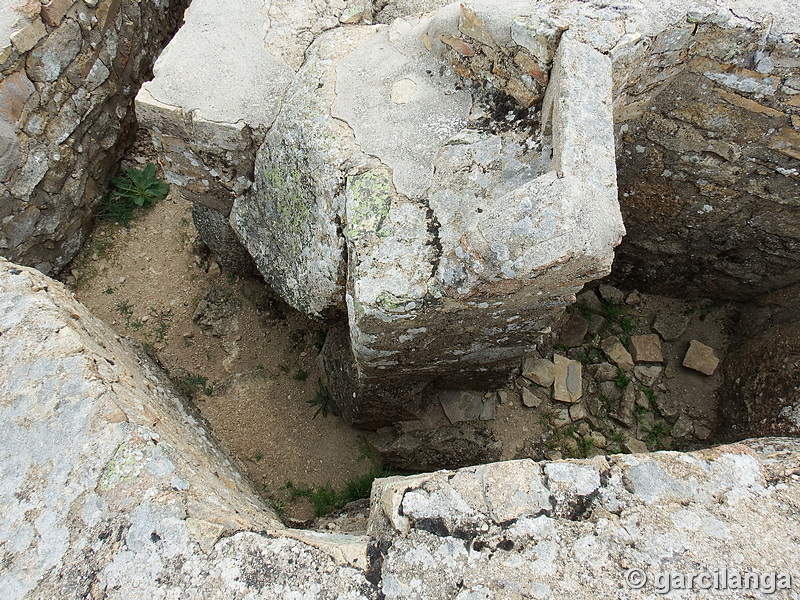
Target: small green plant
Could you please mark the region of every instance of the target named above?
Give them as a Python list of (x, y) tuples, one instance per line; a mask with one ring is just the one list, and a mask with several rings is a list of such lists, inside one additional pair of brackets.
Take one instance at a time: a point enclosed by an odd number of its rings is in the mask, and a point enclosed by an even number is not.
[(320, 517), (335, 510), (341, 506), (337, 493), (332, 487), (326, 485), (314, 487), (310, 487), (306, 486), (300, 487), (295, 486), (291, 481), (287, 481), (283, 487), (288, 492), (291, 502), (303, 496), (310, 501), (314, 508), (314, 513), (315, 517)]
[(624, 308), (609, 300), (601, 300), (602, 310), (602, 315), (612, 322), (618, 322), (625, 314)]
[(294, 379), (302, 382), (307, 380), (309, 373), (306, 371), (302, 369), (298, 369), (293, 376)]
[(631, 380), (627, 372), (623, 369), (619, 368), (616, 376), (614, 380), (616, 386), (620, 389), (625, 389), (629, 384)]
[(622, 330), (625, 334), (630, 335), (634, 331), (635, 325), (633, 319), (629, 317), (622, 317), (619, 321), (619, 325)]
[(104, 290), (103, 289), (103, 294), (110, 295), (114, 293), (115, 292), (115, 288), (111, 287), (109, 287)]
[(213, 394), (214, 384), (208, 384), (208, 378), (194, 373), (189, 373), (181, 382), (181, 387), (189, 394), (202, 390), (206, 396), (210, 396)]
[(589, 458), (594, 447), (594, 441), (590, 438), (580, 438), (576, 440), (577, 446), (577, 454), (579, 455), (574, 458)]
[(147, 163), (143, 170), (132, 168), (125, 169), (126, 176), (112, 178), (111, 182), (115, 187), (114, 195), (127, 200), (134, 205), (141, 207), (149, 207), (164, 199), (169, 191), (169, 185), (155, 177), (156, 166), (152, 163)]
[(98, 215), (101, 219), (121, 224), (128, 228), (133, 218), (133, 205), (125, 199), (115, 195), (113, 192), (109, 191), (101, 196), (98, 209)]
[(654, 451), (663, 449), (663, 438), (668, 437), (671, 431), (671, 427), (662, 421), (655, 421), (650, 428), (644, 428), (644, 431), (648, 434), (644, 440), (650, 451)]
[(576, 353), (576, 359), (580, 362), (584, 364), (593, 364), (598, 363), (603, 361), (603, 354), (599, 349), (595, 348), (590, 348), (586, 351), (580, 350)]
[(98, 214), (103, 219), (120, 223), (128, 227), (133, 217), (133, 211), (135, 207), (149, 207), (164, 199), (169, 191), (169, 185), (155, 177), (156, 166), (152, 163), (148, 163), (143, 169), (127, 168), (124, 176), (111, 178), (111, 183), (114, 189), (107, 192), (100, 199)]
[(127, 300), (123, 300), (116, 303), (115, 310), (122, 316), (128, 318), (132, 316), (133, 312), (133, 307)]
[(260, 462), (264, 458), (262, 454), (258, 453), (255, 453), (250, 459), (251, 461), (256, 463)]
[(652, 388), (648, 387), (642, 387), (642, 391), (645, 395), (651, 407), (655, 407), (656, 397), (656, 392)]
[(155, 340), (158, 342), (166, 342), (167, 334), (172, 324), (172, 313), (170, 309), (160, 310), (151, 307), (150, 311), (151, 321), (153, 324), (153, 329), (155, 336)]
[(143, 326), (143, 322), (140, 320), (136, 320), (128, 323), (127, 324), (130, 328), (136, 331), (140, 330)]
[(338, 408), (329, 393), (326, 387), (320, 381), (318, 385), (318, 389), (314, 397), (306, 402), (312, 406), (317, 408), (312, 418), (316, 418), (320, 414), (326, 418), (330, 414), (334, 416), (339, 416)]
[(634, 414), (637, 418), (649, 412), (647, 408), (642, 406), (638, 404), (635, 404), (633, 410)]

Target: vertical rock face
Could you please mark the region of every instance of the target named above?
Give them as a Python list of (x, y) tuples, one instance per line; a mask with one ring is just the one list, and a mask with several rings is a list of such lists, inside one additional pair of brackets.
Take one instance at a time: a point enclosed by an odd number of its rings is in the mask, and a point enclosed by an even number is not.
[(800, 284), (759, 298), (754, 306), (749, 307), (743, 312), (732, 347), (733, 351), (723, 365), (725, 382), (720, 394), (720, 408), (724, 426), (723, 435), (729, 439), (763, 435), (800, 435), (800, 309), (797, 304)]
[(160, 1), (106, 0), (88, 2), (64, 0), (48, 2), (12, 2), (0, 12), (0, 151), (0, 254), (48, 273), (60, 271), (77, 253), (91, 224), (92, 211), (134, 130), (135, 118), (132, 108), (134, 90), (150, 71), (153, 61), (176, 27), (187, 0)]
[(684, 20), (650, 37), (620, 45), (610, 53), (615, 65), (615, 119), (618, 135), (618, 170), (621, 204), (628, 234), (620, 250), (616, 275), (668, 294), (679, 287), (685, 292), (730, 299), (749, 299), (800, 280), (800, 79), (800, 43), (796, 38), (797, 20), (787, 21), (776, 6), (775, 27), (770, 19), (742, 19), (723, 9), (696, 9)]

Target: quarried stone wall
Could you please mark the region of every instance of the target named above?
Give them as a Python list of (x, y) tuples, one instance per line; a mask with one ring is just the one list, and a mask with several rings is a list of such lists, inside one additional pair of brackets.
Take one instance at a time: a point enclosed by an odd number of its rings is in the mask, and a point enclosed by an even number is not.
[(61, 0), (21, 2), (6, 2), (0, 12), (0, 207), (0, 254), (48, 273), (58, 272), (73, 258), (81, 246), (92, 223), (92, 212), (137, 126), (132, 101), (140, 82), (149, 75), (153, 61), (176, 29), (188, 0)]
[(738, 17), (724, 7), (696, 7), (683, 19), (654, 36), (627, 37), (611, 52), (615, 76), (615, 118), (618, 146), (617, 158), (620, 201), (628, 233), (618, 252), (614, 277), (654, 291), (730, 299), (747, 299), (800, 281), (800, 42), (796, 26), (772, 25), (773, 16), (758, 20)]

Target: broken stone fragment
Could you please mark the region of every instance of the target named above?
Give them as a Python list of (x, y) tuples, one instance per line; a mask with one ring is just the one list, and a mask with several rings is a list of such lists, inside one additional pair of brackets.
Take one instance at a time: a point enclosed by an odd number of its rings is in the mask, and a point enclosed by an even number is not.
[(606, 319), (601, 315), (595, 313), (590, 316), (588, 327), (588, 332), (590, 335), (594, 335), (598, 333), (606, 324)]
[(658, 380), (663, 370), (662, 366), (654, 365), (650, 365), (648, 366), (636, 365), (633, 370), (634, 377), (645, 386), (652, 387), (654, 383)]
[(608, 362), (604, 362), (596, 365), (590, 365), (589, 368), (595, 379), (599, 382), (606, 382), (611, 381), (618, 375), (618, 368)]
[(628, 294), (625, 299), (625, 303), (630, 306), (637, 306), (641, 304), (642, 299), (641, 294), (636, 290), (634, 290)]
[(703, 425), (696, 423), (694, 426), (694, 433), (697, 438), (701, 440), (706, 440), (711, 437), (712, 431), (711, 429)]
[(529, 358), (524, 362), (522, 376), (548, 389), (553, 383), (555, 374), (555, 369), (554, 364), (550, 360), (544, 359)]
[(522, 401), (524, 405), (529, 408), (535, 408), (541, 405), (543, 401), (548, 400), (548, 395), (543, 390), (532, 387), (522, 389)]
[(484, 398), (482, 393), (471, 391), (455, 390), (453, 391), (446, 391), (439, 394), (439, 401), (447, 417), (451, 424), (462, 422), (478, 420), (490, 420), (494, 418), (495, 410), (495, 405), (494, 396), (488, 399)]
[(689, 317), (681, 313), (673, 312), (663, 312), (658, 314), (652, 327), (655, 332), (659, 334), (664, 341), (674, 341), (678, 340), (685, 330), (689, 321)]
[(615, 400), (619, 399), (621, 395), (621, 391), (614, 381), (608, 380), (610, 381), (604, 381), (599, 384), (598, 389), (599, 394), (606, 400)]
[(636, 362), (663, 363), (663, 356), (659, 337), (655, 334), (646, 334), (644, 335), (635, 335), (630, 338), (632, 349), (632, 357)]
[(575, 347), (581, 345), (587, 333), (589, 324), (587, 320), (583, 315), (576, 311), (572, 313), (567, 321), (562, 328), (560, 333), (559, 342), (568, 348)]
[(555, 354), (554, 359), (555, 374), (554, 379), (554, 399), (563, 402), (575, 403), (582, 397), (582, 365), (577, 361)]
[(588, 416), (586, 408), (581, 404), (575, 404), (569, 408), (569, 414), (572, 421), (580, 421)]
[(683, 361), (683, 366), (694, 370), (709, 376), (714, 373), (719, 363), (719, 360), (714, 353), (714, 349), (696, 340), (691, 340), (689, 347)]
[(616, 336), (610, 336), (602, 340), (601, 347), (608, 358), (621, 369), (628, 370), (632, 369), (634, 365), (633, 359), (630, 354)]
[(622, 448), (625, 452), (633, 454), (646, 453), (650, 452), (646, 444), (640, 440), (632, 438), (623, 443)]
[(598, 286), (598, 290), (602, 298), (608, 302), (620, 304), (624, 301), (625, 297), (624, 293), (615, 287), (606, 284), (602, 284)]
[(617, 410), (609, 414), (612, 418), (629, 427), (633, 427), (636, 421), (634, 409), (636, 402), (636, 393), (632, 385), (627, 385), (622, 391)]
[(678, 419), (672, 427), (670, 433), (672, 437), (679, 438), (684, 438), (692, 434), (694, 430), (694, 425), (691, 419), (686, 414), (681, 414)]
[(602, 304), (595, 291), (588, 289), (577, 294), (576, 299), (576, 304), (582, 307), (585, 307), (595, 312), (599, 312), (603, 310)]

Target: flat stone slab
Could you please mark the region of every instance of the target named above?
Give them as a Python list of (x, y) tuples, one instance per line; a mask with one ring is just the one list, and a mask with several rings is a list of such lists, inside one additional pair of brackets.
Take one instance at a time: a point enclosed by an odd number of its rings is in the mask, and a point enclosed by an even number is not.
[(661, 348), (661, 343), (658, 335), (652, 334), (645, 334), (643, 335), (635, 335), (630, 337), (632, 357), (636, 363), (662, 363), (664, 359)]
[(543, 387), (548, 388), (553, 384), (555, 373), (555, 367), (552, 361), (547, 359), (535, 358), (527, 358), (523, 364), (522, 376)]
[(610, 336), (602, 340), (601, 347), (603, 351), (610, 360), (620, 368), (626, 370), (631, 370), (634, 366), (634, 362), (632, 356), (619, 340), (616, 336)]
[(468, 391), (447, 391), (439, 394), (439, 401), (449, 421), (453, 424), (466, 421), (483, 420), (492, 420), (495, 416), (496, 401), (495, 397), (485, 398), (484, 393)]
[(683, 366), (694, 370), (709, 376), (713, 375), (719, 363), (719, 358), (714, 354), (714, 349), (696, 340), (691, 340), (689, 347), (683, 361)]
[(554, 381), (553, 398), (559, 401), (573, 403), (578, 402), (582, 396), (582, 365), (580, 362), (555, 354), (553, 358), (554, 364)]

